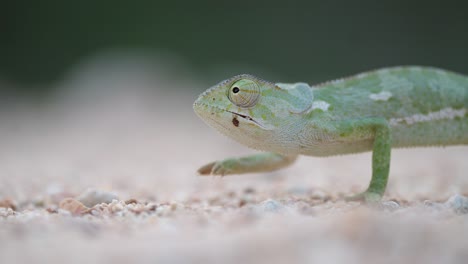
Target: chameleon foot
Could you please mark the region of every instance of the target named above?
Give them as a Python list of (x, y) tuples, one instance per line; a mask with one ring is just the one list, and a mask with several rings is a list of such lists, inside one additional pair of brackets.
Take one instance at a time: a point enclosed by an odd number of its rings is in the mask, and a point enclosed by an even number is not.
[(236, 163), (234, 159), (227, 159), (225, 160), (212, 162), (203, 166), (199, 169), (198, 168), (198, 173), (201, 175), (207, 175), (222, 176), (230, 174), (233, 174), (233, 169), (231, 168), (235, 167)]
[(216, 161), (205, 165), (201, 167), (197, 172), (201, 175), (214, 175), (223, 176), (228, 175), (249, 173), (258, 172), (267, 172), (279, 169), (287, 166), (294, 162), (297, 156), (285, 156), (280, 154), (272, 153), (260, 153), (258, 154), (241, 157), (228, 158), (220, 161)]
[(216, 162), (212, 162), (210, 163), (209, 163), (199, 168), (197, 171), (200, 175), (210, 175), (213, 167), (214, 166)]

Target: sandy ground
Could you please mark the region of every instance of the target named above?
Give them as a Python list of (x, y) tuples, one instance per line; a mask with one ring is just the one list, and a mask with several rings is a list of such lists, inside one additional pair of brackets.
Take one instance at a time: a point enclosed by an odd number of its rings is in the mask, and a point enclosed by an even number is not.
[(393, 151), (390, 182), (383, 203), (373, 207), (341, 201), (340, 197), (363, 190), (370, 179), (370, 154), (323, 158), (302, 157), (294, 166), (274, 173), (217, 178), (196, 176), (197, 167), (214, 160), (254, 152), (216, 133), (194, 115), (191, 105), (197, 94), (205, 88), (198, 80), (181, 80), (176, 74), (121, 70), (127, 74), (111, 74), (97, 70), (72, 75), (61, 84), (61, 90), (39, 104), (25, 101), (5, 104), (0, 108), (0, 230), (0, 263), (129, 263), (248, 263), (465, 263), (468, 259), (468, 192), (468, 147), (400, 150)]

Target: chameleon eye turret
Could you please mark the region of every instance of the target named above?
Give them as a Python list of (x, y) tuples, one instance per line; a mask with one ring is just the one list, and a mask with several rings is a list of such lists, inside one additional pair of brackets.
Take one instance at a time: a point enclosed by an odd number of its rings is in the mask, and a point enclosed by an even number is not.
[(254, 106), (258, 101), (260, 97), (260, 89), (257, 83), (254, 81), (246, 79), (242, 79), (237, 81), (229, 88), (228, 93), (228, 97), (231, 102), (237, 106), (244, 108), (249, 108)]

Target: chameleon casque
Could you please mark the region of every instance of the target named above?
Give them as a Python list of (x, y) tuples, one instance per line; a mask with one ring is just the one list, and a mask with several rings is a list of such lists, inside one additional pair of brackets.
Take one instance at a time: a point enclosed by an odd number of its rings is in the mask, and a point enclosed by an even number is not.
[(367, 191), (347, 198), (352, 200), (379, 201), (385, 192), (389, 173), (391, 148), (429, 146), (468, 145), (468, 77), (460, 74), (436, 68), (413, 66), (404, 66), (377, 70), (363, 73), (350, 77), (311, 86), (305, 83), (286, 84), (269, 82), (247, 74), (239, 75), (223, 81), (207, 90), (198, 97), (193, 106), (197, 115), (209, 125), (246, 146), (266, 152), (255, 155), (212, 162), (202, 167), (197, 171), (202, 175), (224, 175), (272, 171), (292, 164), (298, 155), (317, 156), (327, 156), (372, 151), (372, 177)]

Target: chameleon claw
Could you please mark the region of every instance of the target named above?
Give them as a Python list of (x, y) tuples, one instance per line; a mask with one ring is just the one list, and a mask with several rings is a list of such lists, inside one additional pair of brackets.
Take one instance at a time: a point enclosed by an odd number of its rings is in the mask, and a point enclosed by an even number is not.
[(208, 176), (206, 175), (220, 176), (222, 177), (231, 172), (224, 164), (223, 161), (216, 161), (207, 164), (198, 169), (198, 172), (200, 176)]
[(216, 163), (217, 162), (211, 162), (199, 168), (197, 172), (201, 176), (211, 175), (212, 173), (213, 168)]
[(215, 162), (215, 163), (210, 174), (220, 176), (222, 177), (228, 174), (232, 174), (231, 168), (230, 170), (227, 165), (229, 164), (228, 162), (224, 161), (218, 161), (220, 162)]

